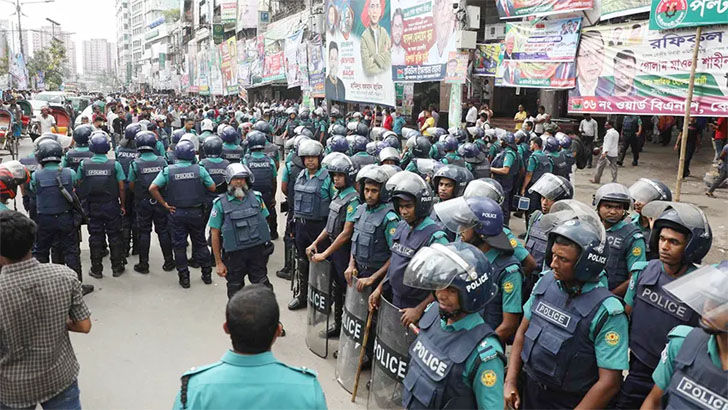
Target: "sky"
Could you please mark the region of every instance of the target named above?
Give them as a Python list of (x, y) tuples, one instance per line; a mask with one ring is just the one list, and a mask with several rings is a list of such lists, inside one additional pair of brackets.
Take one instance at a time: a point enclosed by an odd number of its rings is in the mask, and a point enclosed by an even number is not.
[[(21, 1), (21, 5), (23, 13), (22, 22), (23, 29), (32, 29), (50, 25), (46, 18), (49, 18), (59, 23), (62, 31), (74, 33), (72, 37), (76, 44), (77, 64), (78, 70), (82, 68), (83, 60), (82, 56), (83, 48), (83, 40), (88, 40), (94, 38), (102, 38), (115, 42), (116, 31), (115, 0), (56, 0), (51, 3), (30, 3), (38, 0), (25, 0), (28, 4), (23, 6)], [(15, 14), (15, 6), (3, 0), (0, 3), (0, 19), (7, 19), (12, 20), (14, 25), (17, 25), (17, 18)], [(11, 0), (14, 4), (16, 0)]]

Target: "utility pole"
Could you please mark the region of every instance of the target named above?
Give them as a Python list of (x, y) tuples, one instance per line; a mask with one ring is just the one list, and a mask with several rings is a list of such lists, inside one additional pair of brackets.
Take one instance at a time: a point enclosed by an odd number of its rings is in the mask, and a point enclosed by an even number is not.
[(20, 47), (20, 53), (24, 55), (23, 38), (22, 32), (21, 17), (21, 11), (20, 0), (16, 0), (16, 11), (18, 22), (18, 31)]

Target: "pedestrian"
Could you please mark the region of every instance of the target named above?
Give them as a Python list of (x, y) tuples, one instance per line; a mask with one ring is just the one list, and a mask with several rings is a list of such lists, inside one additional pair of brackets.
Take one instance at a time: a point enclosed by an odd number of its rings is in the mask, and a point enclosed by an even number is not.
[(581, 121), (579, 127), (579, 132), (584, 148), (585, 152), (587, 152), (587, 167), (592, 169), (592, 161), (593, 157), (594, 141), (598, 133), (598, 123), (591, 116), (588, 112)]
[(516, 131), (520, 130), (524, 121), (528, 118), (528, 114), (523, 105), (519, 103), (518, 108), (518, 110), (514, 117), (515, 126), (514, 131)]
[(382, 127), (388, 130), (392, 130), (393, 128), (393, 123), (394, 121), (389, 108), (384, 108), (382, 111), (383, 119), (382, 123)]
[(1, 211), (0, 216), (0, 318), (0, 373), (0, 408), (34, 408), (39, 404), (44, 408), (81, 409), (78, 382), (79, 365), (67, 332), (89, 333), (92, 325), (89, 311), (83, 299), (83, 290), (75, 272), (65, 266), (38, 262), (32, 255), (37, 226), (32, 220), (15, 211)]
[(594, 177), (590, 179), (590, 183), (599, 184), (604, 168), (608, 166), (611, 172), (612, 182), (616, 182), (618, 170), (617, 163), (619, 134), (613, 127), (613, 123), (609, 120), (605, 122), (604, 127), (606, 131), (600, 152), (601, 152)]
[(662, 145), (666, 146), (669, 144), (672, 137), (672, 130), (675, 125), (675, 118), (671, 116), (659, 116), (658, 121), (659, 138)]
[(623, 117), (621, 137), (621, 145), (619, 151), (619, 158), (617, 161), (617, 166), (623, 166), (623, 161), (627, 151), (627, 149), (631, 149), (633, 158), (632, 165), (637, 167), (639, 159), (639, 155), (642, 145), (640, 139), (643, 128), (643, 124), (641, 118), (636, 115), (626, 115)]
[(728, 177), (728, 145), (724, 145), (721, 152), (720, 156), (720, 160), (718, 170), (719, 174), (718, 175), (706, 193), (706, 195), (712, 198), (715, 198), (714, 192)]
[(434, 104), (430, 104), (429, 109), (430, 114), (434, 121), (433, 127), (438, 127), (439, 125), (439, 120), (440, 116)]
[[(169, 212), (168, 220), (172, 241), (175, 262), (178, 273), (180, 287), (185, 288), (190, 288), (190, 276), (187, 254), (187, 236), (192, 243), (192, 253), (194, 264), (201, 266), (202, 280), (207, 285), (212, 283), (211, 274), (212, 270), (210, 252), (205, 239), (205, 226), (203, 205), (205, 200), (206, 191), (212, 192), (216, 191), (216, 185), (206, 170), (198, 164), (193, 164), (195, 157), (194, 145), (188, 141), (180, 141), (175, 148), (176, 161), (174, 165), (168, 165), (159, 173), (150, 186), (149, 191), (152, 197)], [(166, 199), (162, 196), (161, 191), (164, 187)]]
[(641, 262), (642, 268), (638, 268), (633, 274), (625, 296), (626, 312), (631, 316), (630, 347), (630, 364), (629, 373), (621, 387), (616, 405), (617, 409), (631, 409), (639, 407), (654, 385), (652, 375), (661, 358), (661, 353), (667, 342), (670, 331), (677, 326), (684, 325), (695, 327), (699, 325), (700, 315), (689, 306), (672, 296), (664, 289), (669, 283), (691, 274), (698, 268), (696, 264), (707, 254), (712, 243), (712, 233), (704, 214), (696, 205), (681, 203), (679, 207), (668, 206), (654, 221), (654, 234), (651, 240), (651, 248), (659, 251), (659, 258), (646, 262)]
[(711, 122), (710, 126), (714, 131), (714, 137), (713, 139), (715, 151), (715, 156), (713, 162), (717, 163), (724, 146), (725, 146), (728, 139), (728, 117), (718, 117), (715, 122)]
[(424, 112), (424, 117), (423, 115), (424, 120), (420, 128), (420, 132), (423, 133), (430, 128), (436, 127), (435, 126), (435, 120), (430, 109), (426, 109), (422, 112)]
[[(412, 260), (412, 268), (405, 273), (404, 282), (434, 291), (436, 300), (429, 305), (419, 323), (420, 331), (413, 345), (415, 354), (411, 355), (406, 376), (403, 381), (402, 404), (405, 408), (462, 408), (497, 409), (504, 408), (502, 389), (503, 385), (505, 362), (504, 350), (492, 327), (483, 320), (480, 313), (497, 293), (497, 285), (492, 277), (492, 269), (485, 255), (473, 246), (462, 242), (434, 246), (421, 249)], [(422, 358), (427, 356), (440, 363), (452, 363), (452, 367), (445, 377)]]
[(542, 135), (544, 131), (544, 124), (548, 116), (545, 112), (545, 108), (542, 104), (538, 108), (538, 112), (533, 122), (535, 127), (534, 130), (535, 134), (538, 136)]
[(472, 127), (476, 125), (476, 122), (478, 118), (478, 109), (475, 103), (471, 102), (470, 101), (469, 106), (470, 106), (466, 114), (465, 119), (466, 127)]
[(283, 328), (279, 321), (279, 308), (273, 291), (266, 286), (254, 284), (246, 287), (234, 295), (227, 303), (223, 328), (226, 334), (230, 335), (232, 349), (228, 350), (217, 363), (194, 368), (181, 376), (181, 388), (175, 399), (173, 409), (243, 409), (253, 407), (263, 409), (326, 409), (325, 397), (314, 371), (305, 368), (287, 365), (277, 360), (271, 351), (272, 346), (282, 334)]
[[(682, 178), (687, 178), (690, 174), (690, 164), (694, 155), (700, 148), (702, 143), (699, 129), (697, 125), (697, 121), (695, 117), (691, 117), (689, 122), (687, 139), (686, 144), (686, 151), (684, 161), (683, 173)], [(682, 130), (679, 134), (673, 149), (674, 151), (679, 152), (683, 135)]]
[(41, 109), (41, 114), (38, 118), (37, 116), (40, 129), (40, 134), (42, 135), (46, 133), (60, 133), (57, 127), (55, 118), (53, 116), (49, 115), (50, 109), (46, 104)]

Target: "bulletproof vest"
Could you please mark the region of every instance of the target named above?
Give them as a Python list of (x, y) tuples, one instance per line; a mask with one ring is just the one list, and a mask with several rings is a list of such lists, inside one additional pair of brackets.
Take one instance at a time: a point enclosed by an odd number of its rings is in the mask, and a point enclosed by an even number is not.
[(172, 165), (168, 167), (167, 201), (170, 205), (181, 208), (192, 208), (202, 206), (206, 194), (206, 190), (200, 178), (200, 166), (196, 164), (186, 166)]
[(607, 274), (609, 291), (613, 289), (625, 281), (629, 278), (629, 270), (627, 264), (627, 257), (632, 241), (633, 236), (640, 232), (639, 228), (630, 223), (625, 223), (619, 230), (613, 231), (606, 231), (608, 242), (610, 246), (609, 254), (605, 268)]
[(700, 328), (694, 328), (686, 337), (674, 361), (675, 371), (672, 376), (670, 384), (665, 391), (662, 397), (662, 407), (666, 409), (703, 409), (710, 410), (726, 408), (728, 400), (728, 372), (716, 366), (711, 359), (708, 350), (708, 343), (711, 336)]
[(253, 190), (249, 190), (242, 200), (242, 203), (228, 201), (227, 193), (219, 196), (224, 216), (223, 223), (221, 229), (223, 240), (223, 247), (226, 252), (236, 251), (250, 248), (267, 242), (271, 239), (268, 225), (266, 219), (261, 212), (261, 206)]
[(412, 229), (406, 221), (401, 220), (392, 238), (393, 244), (391, 249), (392, 253), (387, 275), (394, 294), (400, 298), (418, 299), (423, 300), (429, 292), (414, 288), (404, 285), (403, 281), (405, 269), (412, 258), (417, 251), (428, 243), (434, 233), (441, 230), (439, 224), (431, 224), (421, 229)]
[(138, 152), (136, 149), (118, 146), (116, 153), (116, 159), (122, 166), (125, 175), (128, 175), (129, 171), (129, 167), (132, 161), (138, 157)]
[(687, 305), (672, 297), (664, 290), (664, 286), (674, 280), (661, 270), (662, 263), (658, 260), (652, 260), (639, 275), (633, 306), (631, 318), (632, 325), (629, 341), (631, 350), (641, 362), (653, 369), (657, 366), (662, 351), (667, 340), (667, 334), (676, 326), (681, 325), (698, 326), (700, 316)]
[(267, 156), (258, 157), (251, 154), (245, 155), (245, 162), (254, 176), (254, 181), (252, 184), (252, 188), (259, 191), (264, 194), (272, 193), (273, 189), (274, 170), (274, 166), (271, 162), (271, 159)]
[(498, 294), (490, 300), (483, 312), (484, 321), (494, 328), (498, 327), (501, 323), (503, 319), (503, 314), (502, 295), (499, 294), (502, 291), (501, 280), (506, 274), (506, 268), (512, 265), (517, 265), (520, 267), (519, 261), (512, 255), (508, 255), (500, 254), (491, 264), (494, 274), (493, 279), (493, 283), (497, 284), (500, 288)]
[(277, 157), (279, 150), (278, 146), (275, 144), (269, 142), (265, 144), (264, 150), (264, 154), (265, 152), (266, 156), (275, 161)]
[(93, 153), (89, 151), (80, 151), (76, 149), (71, 149), (66, 154), (66, 167), (70, 168), (77, 172), (80, 164), (83, 160), (93, 157)]
[(568, 172), (570, 175), (572, 167), (572, 166), (576, 164), (576, 160), (572, 151), (562, 151), (562, 153), (565, 158), (566, 162), (568, 166)]
[(288, 166), (290, 173), (288, 181), (287, 190), (287, 197), (288, 201), (293, 201), (295, 196), (295, 192), (294, 188), (295, 186), (295, 182), (298, 176), (305, 168), (300, 157), (293, 155), (291, 160), (288, 164)]
[(448, 153), (450, 154), (446, 154), (445, 158), (449, 164), (464, 167), (466, 167), (466, 163), (463, 157), (460, 156), (456, 154), (452, 154)]
[(331, 201), (329, 205), (329, 212), (326, 226), (326, 230), (330, 239), (333, 241), (343, 230), (344, 225), (346, 221), (346, 216), (348, 208), (349, 202), (358, 194), (356, 190), (354, 190), (343, 197), (337, 194), (336, 198)]
[(629, 115), (624, 117), (622, 128), (622, 133), (630, 136), (635, 135), (638, 129), (639, 123), (638, 125), (639, 117), (637, 116)]
[(594, 343), (590, 338), (590, 327), (593, 319), (603, 301), (612, 295), (605, 287), (597, 287), (587, 292), (574, 296), (568, 294), (560, 289), (551, 271), (547, 271), (533, 290), (530, 322), (525, 334), (522, 353), (523, 367), (531, 379), (551, 390), (573, 393), (585, 394), (599, 378)]
[(298, 120), (290, 120), (290, 117), (287, 121), (286, 127), (287, 135), (288, 138), (292, 138), (294, 136), (295, 132), (294, 133), (295, 128), (299, 125)]
[(361, 265), (381, 267), (387, 260), (391, 254), (385, 235), (385, 217), (389, 211), (393, 211), (393, 207), (391, 203), (387, 203), (384, 207), (374, 212), (367, 212), (367, 205), (364, 203), (359, 205), (354, 216), (354, 231), (352, 235), (351, 242), (352, 248), (351, 252), (354, 257), (356, 262)]
[(553, 162), (553, 174), (556, 175), (561, 176), (568, 179), (570, 172), (570, 167), (563, 152), (558, 152), (551, 155), (551, 159)]
[(308, 172), (301, 172), (296, 179), (294, 187), (294, 217), (312, 220), (320, 221), (327, 218), (330, 198), (322, 199), (321, 188), (328, 177), (328, 173), (325, 169), (317, 175), (309, 179)]
[(531, 156), (536, 160), (536, 166), (533, 171), (529, 187), (536, 183), (545, 173), (552, 172), (554, 165), (551, 158), (549, 156), (542, 153), (541, 155), (535, 155)]
[(71, 205), (62, 194), (58, 185), (57, 178), (60, 173), (61, 184), (69, 193), (73, 193), (73, 182), (71, 170), (63, 168), (58, 170), (45, 168), (42, 168), (35, 171), (37, 207), (37, 213), (53, 215), (62, 213), (71, 210)]
[(83, 178), (81, 182), (80, 189), (81, 197), (88, 201), (93, 203), (108, 202), (110, 201), (116, 203), (119, 197), (119, 188), (116, 176), (116, 161), (110, 159), (104, 162), (96, 162), (92, 160), (85, 160), (83, 163)]
[(165, 157), (168, 164), (171, 165), (175, 164), (177, 160), (176, 157), (176, 155), (174, 151), (168, 151), (165, 153)]
[(490, 165), (489, 160), (485, 159), (481, 162), (475, 163), (471, 163), (472, 172), (474, 179), (487, 178), (491, 177)]
[(210, 175), (217, 187), (218, 193), (224, 193), (226, 190), (225, 175), (225, 171), (229, 164), (229, 161), (223, 159), (222, 161), (218, 162), (214, 162), (209, 159), (205, 158), (200, 161), (200, 165), (204, 167)]
[(316, 139), (316, 131), (313, 122), (310, 121), (312, 120), (302, 120), (304, 121), (300, 121), (300, 125), (311, 131), (311, 132), (314, 136), (314, 139)]
[(243, 155), (243, 151), (242, 147), (238, 146), (234, 148), (228, 148), (223, 145), (223, 148), (220, 157), (224, 159), (229, 161), (230, 163), (239, 162), (241, 161)]
[(420, 333), (409, 349), (410, 360), (406, 376), (403, 381), (402, 404), (406, 409), (430, 409), (455, 408), (474, 409), (478, 407), (472, 387), (472, 380), (464, 380), (465, 364), (468, 358), (485, 337), (494, 334), (492, 327), (484, 322), (468, 330), (448, 332), (442, 329), (438, 309), (433, 306), (423, 314), (419, 322)]
[(352, 155), (350, 158), (352, 162), (357, 168), (358, 169), (360, 169), (366, 165), (372, 164), (376, 163), (376, 158), (372, 156), (367, 154), (368, 155)]
[(493, 174), (493, 176), (502, 186), (504, 192), (507, 193), (512, 190), (515, 178), (519, 171), (519, 162), (517, 154), (516, 155), (512, 149), (508, 148), (500, 151), (494, 158), (491, 164), (491, 168), (502, 168), (504, 165), (505, 157), (509, 154), (513, 155), (513, 162), (509, 170), (508, 174), (504, 175), (498, 174)]
[(520, 152), (525, 165), (526, 164), (527, 164), (532, 154), (532, 152), (530, 149), (529, 143), (528, 142), (524, 142), (520, 144), (519, 143)]
[(540, 224), (540, 220), (542, 215), (540, 211), (534, 211), (539, 213), (534, 218), (529, 231), (528, 237), (525, 244), (525, 248), (534, 258), (539, 269), (543, 266), (548, 240), (548, 232), (545, 231)]
[(166, 161), (162, 157), (158, 157), (154, 160), (150, 161), (138, 158), (133, 161), (136, 165), (136, 171), (134, 189), (134, 194), (135, 200), (149, 199), (151, 196), (148, 191), (149, 187), (166, 165)]

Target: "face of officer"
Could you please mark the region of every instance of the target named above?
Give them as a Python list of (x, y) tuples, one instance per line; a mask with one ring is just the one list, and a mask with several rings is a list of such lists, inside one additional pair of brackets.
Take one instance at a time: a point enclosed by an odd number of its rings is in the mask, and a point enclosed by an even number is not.
[(308, 171), (314, 171), (318, 170), (319, 166), (319, 158), (315, 156), (308, 156), (304, 157), (304, 165)]
[(622, 204), (618, 202), (602, 201), (599, 206), (598, 211), (600, 217), (604, 223), (607, 228), (617, 223), (623, 219), (625, 213), (624, 208)]
[(448, 178), (440, 178), (438, 185), (438, 196), (442, 202), (453, 198), (454, 196), (455, 182)]
[(543, 214), (548, 214), (550, 211), (551, 206), (556, 202), (552, 200), (545, 197), (541, 197), (541, 207)]
[(244, 197), (248, 189), (247, 182), (246, 178), (238, 177), (234, 177), (228, 185), (228, 192), (232, 195), (239, 199)]
[(416, 221), (415, 204), (413, 200), (403, 199), (399, 199), (397, 204), (399, 213), (401, 218), (411, 225)]
[(366, 182), (364, 186), (364, 197), (365, 201), (368, 206), (372, 207), (376, 206), (379, 202), (380, 198), (380, 185), (376, 183)]
[(466, 313), (460, 311), (459, 295), (457, 291), (454, 287), (446, 287), (448, 288), (436, 290), (435, 295), (439, 305), (439, 309), (441, 313), (450, 314), (458, 313), (453, 316), (448, 318), (448, 323), (452, 323), (462, 317), (466, 315)]
[(660, 230), (658, 246), (660, 261), (669, 266), (679, 266), (681, 263), (687, 243), (687, 236), (684, 234), (670, 228), (665, 227)]
[(345, 174), (341, 173), (331, 173), (333, 180), (335, 188), (339, 190), (346, 188), (346, 178)]
[(574, 268), (579, 256), (579, 250), (576, 246), (569, 244), (562, 244), (555, 242), (552, 246), (552, 260), (550, 266), (554, 273), (554, 277), (559, 280), (566, 283), (574, 281)]

